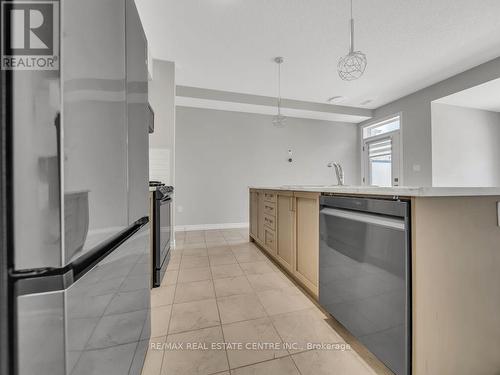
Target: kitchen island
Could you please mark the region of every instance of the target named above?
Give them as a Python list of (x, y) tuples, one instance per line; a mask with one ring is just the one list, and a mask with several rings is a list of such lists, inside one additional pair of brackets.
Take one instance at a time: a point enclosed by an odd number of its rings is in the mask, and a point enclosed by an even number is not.
[(408, 229), (409, 237), (409, 252), (411, 311), (411, 366), (413, 374), (497, 374), (500, 368), (500, 271), (500, 228), (498, 224), (498, 203), (500, 199), (500, 188), (397, 187), (393, 188), (334, 186), (292, 186), (250, 187), (250, 237), (273, 259), (314, 297), (318, 299), (320, 259), (320, 201), (324, 196), (366, 198), (380, 200), (408, 202), (409, 211)]

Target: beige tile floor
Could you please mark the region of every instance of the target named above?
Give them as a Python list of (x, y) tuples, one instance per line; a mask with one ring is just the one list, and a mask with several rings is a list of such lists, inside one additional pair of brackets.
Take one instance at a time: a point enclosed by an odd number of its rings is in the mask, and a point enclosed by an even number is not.
[[(248, 231), (240, 229), (226, 230), (176, 232), (176, 245), (161, 287), (152, 290), (152, 335), (142, 375), (207, 375), (214, 374), (237, 375), (309, 375), (362, 375), (375, 373), (353, 350), (309, 349), (307, 343), (336, 343), (345, 346), (345, 342), (326, 321), (326, 317), (316, 305), (292, 282), (252, 243), (248, 242)], [(252, 347), (263, 343), (274, 345), (267, 348)], [(223, 343), (232, 343), (233, 347), (223, 347)]]

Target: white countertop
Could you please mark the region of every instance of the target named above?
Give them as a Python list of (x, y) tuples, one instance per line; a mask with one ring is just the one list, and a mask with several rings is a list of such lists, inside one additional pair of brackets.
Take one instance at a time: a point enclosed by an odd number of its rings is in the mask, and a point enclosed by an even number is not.
[(294, 191), (315, 192), (345, 194), (371, 195), (386, 196), (428, 197), (469, 196), (500, 196), (500, 187), (409, 187), (405, 186), (395, 187), (355, 186), (318, 185), (283, 185), (281, 186), (251, 186), (248, 188), (256, 189), (281, 190)]

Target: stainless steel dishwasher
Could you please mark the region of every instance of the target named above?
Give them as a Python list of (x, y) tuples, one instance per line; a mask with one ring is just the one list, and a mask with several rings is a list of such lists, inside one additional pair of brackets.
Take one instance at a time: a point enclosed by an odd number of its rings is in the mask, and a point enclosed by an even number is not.
[(350, 197), (322, 196), (320, 200), (320, 231), (319, 300), (321, 305), (397, 375), (411, 375), (411, 291), (410, 202), (396, 199), (374, 199)]

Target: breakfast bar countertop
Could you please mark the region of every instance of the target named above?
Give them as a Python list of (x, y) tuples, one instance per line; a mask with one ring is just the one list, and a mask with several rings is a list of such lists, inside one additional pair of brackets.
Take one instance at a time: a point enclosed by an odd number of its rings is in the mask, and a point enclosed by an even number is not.
[(380, 196), (395, 196), (418, 197), (452, 197), (487, 196), (500, 196), (500, 187), (411, 187), (407, 186), (391, 187), (363, 186), (356, 186), (320, 185), (283, 185), (279, 186), (248, 186), (252, 189), (275, 190), (313, 192), (340, 194), (371, 195)]

